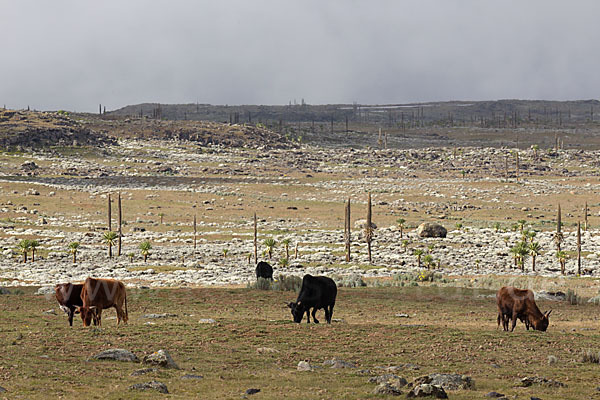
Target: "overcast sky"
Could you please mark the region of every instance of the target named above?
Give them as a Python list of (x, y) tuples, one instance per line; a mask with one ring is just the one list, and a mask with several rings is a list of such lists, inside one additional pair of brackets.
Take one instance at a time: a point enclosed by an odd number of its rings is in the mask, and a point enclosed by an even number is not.
[(95, 111), (101, 102), (111, 109), (140, 102), (235, 104), (283, 104), (304, 98), (308, 104), (341, 103), (397, 103), (441, 100), (536, 99), (587, 99), (600, 97), (600, 0), (555, 1), (551, 0), (364, 0), (210, 0), (113, 0), (93, 1), (71, 0), (0, 0), (0, 29), (3, 35), (0, 50), (0, 103), (12, 108), (31, 106), (36, 109)]

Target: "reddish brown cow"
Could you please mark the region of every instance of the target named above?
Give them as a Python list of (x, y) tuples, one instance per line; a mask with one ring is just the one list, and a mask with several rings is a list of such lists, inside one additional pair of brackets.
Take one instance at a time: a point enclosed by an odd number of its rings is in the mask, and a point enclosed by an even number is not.
[(83, 286), (83, 284), (62, 283), (55, 286), (55, 295), (58, 302), (61, 308), (67, 313), (70, 326), (74, 325), (73, 324), (73, 318), (74, 314), (78, 307), (82, 306), (81, 293)]
[(502, 287), (498, 292), (496, 297), (498, 309), (498, 328), (502, 320), (503, 330), (508, 331), (509, 323), (509, 319), (512, 323), (511, 332), (514, 330), (517, 318), (526, 324), (528, 330), (530, 325), (535, 330), (546, 331), (549, 324), (548, 318), (552, 310), (542, 313), (537, 306), (534, 300), (534, 293), (530, 290), (523, 290), (512, 287)]
[(102, 310), (112, 307), (116, 308), (117, 316), (117, 327), (121, 321), (126, 324), (128, 320), (127, 300), (125, 287), (122, 282), (110, 279), (97, 279), (88, 277), (84, 283), (81, 293), (82, 306), (79, 309), (84, 326), (89, 326), (93, 318), (97, 321), (97, 325), (101, 327), (101, 318)]

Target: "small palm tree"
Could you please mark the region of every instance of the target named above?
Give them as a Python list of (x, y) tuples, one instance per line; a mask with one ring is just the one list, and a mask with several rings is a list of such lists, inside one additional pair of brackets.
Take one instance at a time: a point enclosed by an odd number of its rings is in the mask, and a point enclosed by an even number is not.
[(404, 252), (406, 252), (409, 242), (408, 240), (403, 240), (402, 242), (402, 246), (404, 250)]
[(425, 252), (421, 249), (414, 249), (413, 251), (413, 255), (417, 257), (418, 267), (419, 268), (421, 268), (421, 257), (424, 253)]
[(35, 252), (37, 247), (39, 247), (39, 242), (36, 240), (31, 240), (30, 242), (30, 246), (32, 254), (32, 258), (31, 261), (34, 262), (35, 262)]
[(108, 254), (110, 259), (112, 259), (112, 246), (115, 244), (118, 237), (117, 233), (112, 231), (109, 231), (104, 233), (103, 238), (104, 242), (108, 245)]
[(222, 250), (223, 252), (224, 258), (226, 258), (228, 253), (228, 249), (224, 249)]
[(406, 221), (404, 218), (398, 218), (396, 221), (400, 229), (400, 238), (404, 237), (403, 236), (403, 231), (404, 225)]
[(532, 271), (536, 272), (535, 271), (535, 269), (536, 257), (540, 255), (541, 251), (541, 247), (539, 243), (537, 242), (531, 242), (529, 246), (529, 250), (532, 257)]
[(533, 241), (537, 235), (537, 232), (532, 230), (528, 231), (527, 232), (526, 238), (531, 242), (529, 243), (533, 243)]
[(518, 245), (516, 245), (510, 248), (510, 253), (512, 254), (514, 263), (514, 266), (517, 267), (518, 265), (519, 252)]
[(268, 238), (263, 241), (266, 248), (270, 260), (272, 258), (272, 254), (273, 250), (276, 246), (276, 241), (272, 238)]
[(524, 270), (524, 264), (526, 259), (529, 254), (529, 247), (526, 242), (522, 242), (517, 245), (517, 248), (518, 262), (521, 269), (523, 272)]
[(147, 262), (147, 258), (152, 247), (150, 242), (148, 241), (144, 241), (140, 243), (139, 248), (144, 258), (144, 262)]
[(129, 258), (130, 263), (133, 263), (133, 259), (135, 255), (133, 252), (128, 253), (127, 255)]
[(499, 222), (495, 222), (493, 226), (495, 230), (496, 233), (498, 233), (501, 227), (501, 224)]
[(427, 269), (430, 269), (432, 264), (434, 260), (432, 255), (430, 254), (428, 254), (423, 257), (423, 261), (427, 267)]
[(289, 249), (290, 239), (288, 238), (284, 238), (281, 243), (284, 245), (286, 254), (286, 259), (289, 259)]
[(27, 255), (29, 251), (30, 247), (30, 240), (26, 239), (24, 239), (20, 241), (18, 245), (19, 250), (23, 255), (23, 261), (24, 263), (27, 262)]
[(287, 267), (289, 264), (288, 258), (281, 258), (279, 261), (279, 263), (283, 269), (284, 268)]
[(161, 212), (161, 213), (158, 214), (158, 215), (160, 218), (160, 223), (162, 226), (163, 222), (163, 218), (165, 215), (165, 214)]
[(456, 229), (460, 231), (462, 229), (463, 225), (462, 223), (456, 223), (455, 225)]
[(523, 230), (525, 225), (527, 221), (525, 220), (518, 220), (517, 223), (518, 223), (520, 232), (523, 233)]
[(531, 147), (534, 152), (534, 159), (537, 160), (538, 158), (538, 156), (539, 146), (536, 144), (532, 145)]
[(432, 243), (427, 246), (428, 250), (428, 253), (432, 253), (433, 249), (435, 248), (435, 244)]
[(560, 264), (561, 268), (561, 274), (565, 275), (565, 267), (566, 261), (568, 257), (567, 253), (564, 251), (557, 251), (556, 256)]
[(71, 242), (69, 245), (69, 252), (72, 254), (73, 258), (73, 263), (76, 263), (76, 256), (80, 243), (78, 242)]
[(253, 255), (252, 253), (248, 253), (247, 257), (248, 261), (248, 264), (251, 264), (251, 259)]

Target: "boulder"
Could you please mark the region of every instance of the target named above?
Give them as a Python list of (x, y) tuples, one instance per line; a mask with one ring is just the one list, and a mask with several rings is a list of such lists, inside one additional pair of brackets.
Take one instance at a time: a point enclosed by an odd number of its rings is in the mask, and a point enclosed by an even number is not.
[(187, 380), (190, 379), (195, 379), (193, 380), (203, 379), (203, 376), (199, 375), (189, 374), (185, 374), (187, 375), (184, 375), (180, 378), (183, 379)]
[(421, 384), (416, 386), (407, 394), (407, 398), (433, 397), (439, 399), (447, 399), (448, 397), (446, 391), (441, 386), (429, 384)]
[(297, 366), (297, 370), (300, 371), (312, 371), (313, 369), (309, 362), (305, 361), (300, 361)]
[(39, 168), (37, 164), (36, 163), (32, 161), (27, 161), (29, 162), (23, 162), (25, 163), (21, 164), (20, 168), (25, 171), (31, 171), (35, 170)]
[(402, 392), (396, 386), (386, 382), (379, 384), (373, 391), (373, 393), (379, 395), (394, 396), (398, 396), (402, 394)]
[(168, 351), (162, 349), (144, 357), (143, 362), (145, 364), (160, 366), (160, 367), (167, 368), (180, 369), (178, 365), (174, 361), (171, 357)]
[(340, 359), (335, 358), (333, 359), (324, 361), (323, 364), (325, 366), (330, 366), (331, 368), (335, 368), (339, 369), (344, 368), (356, 368), (356, 365), (350, 362), (345, 361)]
[(131, 376), (138, 376), (148, 374), (146, 373), (158, 372), (158, 369), (156, 368), (143, 368), (145, 369), (140, 369), (136, 370), (131, 373)]
[(558, 381), (553, 380), (542, 377), (526, 377), (521, 379), (520, 384), (524, 387), (529, 387), (533, 385), (538, 385), (557, 388), (562, 387), (566, 387), (567, 385)]
[(496, 398), (502, 398), (506, 395), (493, 391), (488, 393), (483, 397)]
[(436, 373), (424, 376), (423, 376), (416, 379), (414, 383), (415, 386), (422, 384), (430, 384), (436, 386), (440, 386), (446, 390), (474, 389), (475, 387), (473, 380), (469, 376), (457, 374), (445, 374)]
[(166, 318), (173, 317), (177, 317), (177, 314), (165, 313), (162, 313), (158, 314), (144, 314), (141, 318), (152, 319)]
[(539, 291), (534, 294), (535, 301), (536, 300), (540, 300), (561, 301), (565, 301), (566, 299), (566, 295), (565, 293), (560, 291), (552, 292), (543, 291)]
[(386, 374), (378, 376), (369, 378), (369, 382), (372, 383), (380, 384), (384, 383), (388, 383), (398, 388), (406, 386), (408, 383), (406, 379), (394, 374)]
[[(366, 219), (355, 220), (354, 227), (356, 229), (365, 229), (367, 224), (367, 223)], [(371, 222), (371, 228), (373, 229), (377, 229), (377, 225), (372, 221)]]
[(111, 360), (127, 362), (140, 362), (137, 356), (131, 352), (127, 350), (123, 349), (109, 349), (91, 357), (91, 359), (102, 360)]
[(50, 286), (44, 286), (42, 287), (41, 287), (37, 290), (36, 295), (50, 295), (55, 293), (55, 291), (54, 287)]
[(447, 229), (441, 225), (436, 223), (423, 223), (417, 227), (417, 233), (419, 237), (430, 237), (445, 238), (447, 234)]
[(135, 384), (129, 387), (132, 390), (143, 390), (141, 391), (150, 390), (155, 390), (159, 392), (164, 394), (168, 394), (169, 393), (166, 385), (163, 383), (156, 381), (152, 381), (150, 382)]

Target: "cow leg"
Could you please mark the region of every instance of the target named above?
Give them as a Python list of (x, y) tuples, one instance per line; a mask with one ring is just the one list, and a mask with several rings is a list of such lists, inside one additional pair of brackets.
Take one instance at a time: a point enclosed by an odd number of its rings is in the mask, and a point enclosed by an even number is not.
[(329, 310), (329, 306), (325, 306), (324, 308), (326, 323), (328, 323), (329, 325), (330, 321)]
[(327, 321), (330, 325), (331, 321), (333, 312), (334, 304), (332, 304), (329, 306), (329, 310), (328, 321)]
[(115, 308), (117, 313), (117, 325), (118, 327), (124, 317), (123, 309), (119, 306), (115, 304)]
[(310, 323), (310, 309), (309, 307), (306, 311), (307, 323)]
[(314, 323), (319, 323), (319, 322), (316, 318), (317, 307), (314, 307), (312, 312), (312, 316), (314, 321)]
[(73, 325), (74, 309), (73, 307), (70, 307), (67, 314), (68, 314), (68, 320), (71, 327)]
[(499, 309), (497, 319), (497, 331), (500, 327), (501, 319), (503, 323), (503, 317), (501, 312)]
[(102, 308), (98, 308), (96, 311), (95, 315), (97, 320), (97, 324), (100, 328), (101, 326), (101, 320)]
[(517, 319), (517, 314), (513, 312), (511, 324), (511, 332), (513, 332), (516, 325)]

